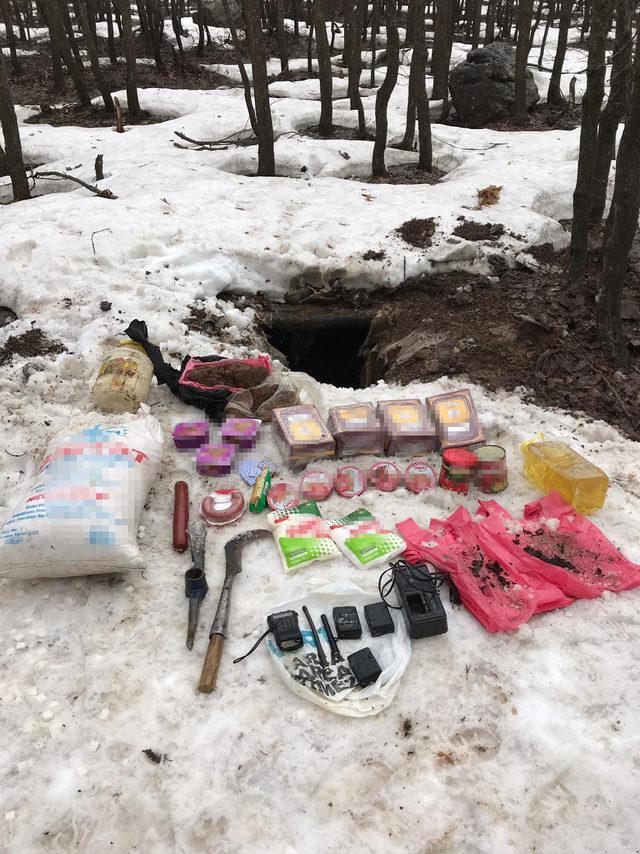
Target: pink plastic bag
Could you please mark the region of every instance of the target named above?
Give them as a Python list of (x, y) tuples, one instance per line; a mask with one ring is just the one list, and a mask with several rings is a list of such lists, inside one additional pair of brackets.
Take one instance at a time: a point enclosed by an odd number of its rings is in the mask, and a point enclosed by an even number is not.
[(554, 585), (547, 581), (530, 578), (519, 570), (518, 562), (505, 547), (491, 537), (471, 518), (466, 510), (461, 507), (445, 521), (432, 519), (428, 529), (422, 529), (410, 518), (396, 526), (407, 542), (407, 548), (404, 554), (409, 561), (429, 560), (440, 570), (448, 572), (460, 595), (462, 602), (487, 630), (494, 632), (517, 629), (529, 619), (533, 614), (570, 604), (572, 600), (567, 597)]
[(545, 497), (526, 505), (522, 520), (513, 520), (509, 513), (495, 501), (479, 501), (486, 518), (480, 526), (500, 543), (519, 561), (523, 571), (529, 575), (552, 582), (568, 595), (577, 598), (596, 598), (605, 590), (616, 592), (640, 586), (640, 566), (626, 559), (590, 520), (580, 514), (555, 491)]
[[(179, 381), (181, 385), (189, 386), (200, 390), (209, 392), (221, 389), (236, 393), (247, 387), (234, 387), (223, 384), (206, 385), (193, 380), (189, 379), (190, 374), (194, 368), (207, 367), (214, 369), (218, 367), (248, 366), (254, 368), (261, 368), (266, 370), (269, 375), (272, 371), (271, 359), (267, 356), (260, 356), (256, 358), (236, 359), (227, 359), (215, 361), (203, 361), (196, 358), (190, 358), (181, 374)], [(254, 386), (264, 381), (264, 373), (261, 377), (257, 377)]]

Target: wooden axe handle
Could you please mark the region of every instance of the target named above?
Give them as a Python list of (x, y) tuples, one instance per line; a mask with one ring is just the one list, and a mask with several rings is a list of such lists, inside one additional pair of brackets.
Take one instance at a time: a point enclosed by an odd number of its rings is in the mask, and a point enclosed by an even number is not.
[(204, 693), (211, 693), (215, 689), (225, 640), (224, 636), (220, 634), (214, 634), (210, 638), (202, 670), (198, 687), (199, 692)]

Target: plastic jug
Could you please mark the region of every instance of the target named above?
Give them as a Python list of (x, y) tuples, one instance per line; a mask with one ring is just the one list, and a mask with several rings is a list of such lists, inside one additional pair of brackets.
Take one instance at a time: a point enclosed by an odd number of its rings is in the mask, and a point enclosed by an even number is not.
[(604, 505), (609, 483), (608, 475), (562, 441), (545, 441), (543, 434), (539, 434), (533, 439), (521, 444), (524, 461), (524, 474), (546, 494), (555, 490), (581, 513), (587, 515), (594, 513)]
[(101, 365), (91, 393), (92, 402), (96, 408), (104, 412), (117, 413), (127, 412), (136, 413), (141, 402), (145, 402), (149, 393), (153, 374), (153, 365), (141, 345), (125, 338), (105, 359)]

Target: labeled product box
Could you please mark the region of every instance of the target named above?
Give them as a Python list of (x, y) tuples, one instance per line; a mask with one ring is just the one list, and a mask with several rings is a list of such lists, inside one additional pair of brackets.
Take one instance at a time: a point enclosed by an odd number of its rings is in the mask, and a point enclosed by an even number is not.
[(378, 414), (381, 420), (384, 434), (385, 450), (388, 455), (403, 455), (410, 456), (434, 451), (436, 447), (436, 431), (434, 423), (428, 408), (418, 399), (382, 401), (378, 403)]
[(438, 435), (438, 443), (440, 451), (452, 448), (466, 448), (471, 449), (485, 444), (485, 438), (480, 425), (476, 409), (469, 390), (465, 389), (459, 391), (440, 394), (427, 398), (426, 402), (433, 415)]
[(328, 427), (336, 442), (336, 456), (340, 458), (358, 455), (381, 455), (384, 450), (384, 435), (380, 421), (372, 403), (366, 402), (359, 404), (330, 408), (328, 418)]
[(313, 405), (299, 405), (297, 406), (274, 409), (272, 415), (272, 430), (275, 441), (287, 465), (294, 468), (302, 466), (312, 460), (330, 458), (335, 455), (335, 441)]

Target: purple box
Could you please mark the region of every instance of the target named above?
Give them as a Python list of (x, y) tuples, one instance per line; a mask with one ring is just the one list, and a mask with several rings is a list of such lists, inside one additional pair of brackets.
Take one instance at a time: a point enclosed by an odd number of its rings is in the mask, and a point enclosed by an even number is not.
[(232, 443), (243, 449), (249, 449), (255, 446), (261, 424), (261, 421), (257, 419), (241, 418), (227, 418), (222, 425), (221, 432), (221, 439), (225, 442)]
[(176, 425), (172, 434), (176, 448), (181, 449), (193, 449), (198, 448), (209, 442), (209, 422), (204, 422), (183, 422)]
[(236, 449), (235, 445), (225, 444), (212, 444), (202, 446), (197, 450), (196, 457), (196, 469), (199, 474), (206, 476), (218, 476), (227, 475), (230, 473)]

